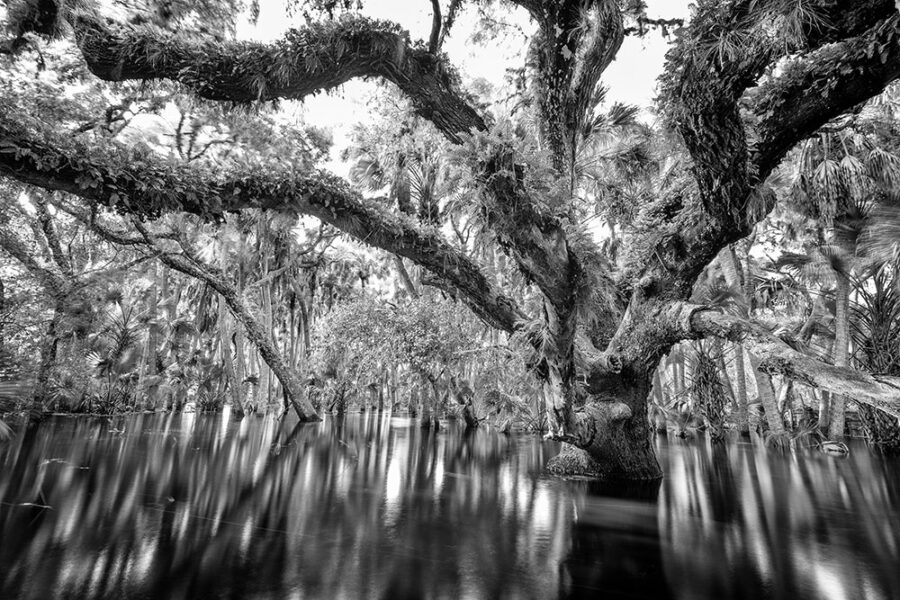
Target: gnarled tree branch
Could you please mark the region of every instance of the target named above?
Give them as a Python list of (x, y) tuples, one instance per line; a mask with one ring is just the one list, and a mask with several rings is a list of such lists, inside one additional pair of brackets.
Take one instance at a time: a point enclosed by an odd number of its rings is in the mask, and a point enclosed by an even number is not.
[(360, 18), (348, 18), (291, 30), (280, 40), (271, 44), (245, 42), (193, 41), (146, 26), (133, 26), (103, 21), (97, 17), (83, 12), (72, 18), (77, 42), (90, 69), (98, 78), (111, 81), (166, 79), (182, 83), (201, 97), (219, 101), (250, 102), (280, 99), (298, 99), (334, 88), (354, 78), (378, 76), (395, 83), (411, 101), (417, 113), (434, 123), (451, 140), (458, 142), (462, 133), (485, 128), (485, 121), (461, 89), (455, 71), (444, 59), (412, 43), (407, 34), (394, 24)]
[(837, 367), (812, 358), (793, 348), (761, 326), (740, 317), (686, 304), (681, 307), (689, 317), (690, 326), (686, 338), (717, 337), (742, 344), (760, 359), (760, 370), (770, 374), (778, 374), (811, 387), (846, 396), (859, 402), (879, 409), (900, 419), (900, 377), (876, 376), (846, 367)]
[(900, 15), (895, 8), (892, 16), (878, 23), (858, 36), (820, 48), (785, 65), (783, 74), (761, 85), (753, 105), (753, 113), (757, 123), (750, 124), (756, 140), (751, 157), (759, 179), (765, 178), (795, 144), (813, 134), (819, 127), (879, 93), (900, 76)]
[(260, 172), (213, 173), (199, 166), (171, 164), (151, 156), (130, 157), (124, 149), (113, 145), (105, 150), (80, 146), (46, 133), (34, 134), (15, 122), (15, 115), (0, 115), (0, 174), (50, 190), (64, 191), (105, 206), (134, 214), (154, 216), (167, 211), (184, 211), (208, 217), (244, 208), (263, 208), (314, 216), (363, 242), (410, 259), (452, 283), (469, 301), (481, 307), (479, 314), (492, 326), (509, 331), (515, 330), (522, 315), (515, 303), (498, 292), (474, 262), (443, 239), (438, 232), (423, 228), (410, 218), (393, 214), (378, 206), (376, 201), (366, 201), (343, 180), (321, 171), (308, 174)]

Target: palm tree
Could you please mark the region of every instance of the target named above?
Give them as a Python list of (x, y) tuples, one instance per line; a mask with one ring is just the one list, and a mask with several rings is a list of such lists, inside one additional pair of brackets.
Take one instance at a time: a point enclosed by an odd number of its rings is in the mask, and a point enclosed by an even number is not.
[[(796, 161), (792, 194), (794, 203), (804, 213), (817, 220), (828, 233), (833, 247), (832, 255), (839, 257), (843, 267), (834, 269), (835, 291), (835, 340), (832, 357), (836, 366), (849, 366), (850, 348), (850, 328), (849, 307), (852, 273), (856, 267), (857, 243), (867, 220), (868, 214), (875, 202), (900, 188), (900, 158), (883, 148), (875, 134), (863, 135), (866, 120), (876, 119), (871, 114), (864, 112), (853, 126), (835, 130), (826, 130), (803, 144)], [(843, 437), (845, 428), (845, 397), (837, 396), (832, 398), (829, 410), (829, 438), (836, 439)]]
[(114, 408), (113, 404), (123, 392), (121, 385), (126, 385), (131, 376), (136, 374), (135, 369), (139, 361), (139, 354), (137, 350), (141, 340), (141, 328), (132, 306), (125, 307), (119, 302), (115, 302), (107, 311), (102, 329), (95, 335), (92, 341), (93, 350), (88, 353), (88, 362), (97, 372), (98, 376), (106, 378), (105, 402), (102, 408), (106, 411), (112, 412)]

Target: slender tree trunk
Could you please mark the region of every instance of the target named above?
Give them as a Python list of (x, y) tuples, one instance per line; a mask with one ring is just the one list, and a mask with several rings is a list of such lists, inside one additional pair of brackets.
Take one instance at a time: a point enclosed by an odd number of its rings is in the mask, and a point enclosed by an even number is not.
[(771, 377), (759, 369), (761, 361), (751, 353), (748, 353), (756, 380), (758, 396), (762, 405), (769, 428), (772, 433), (780, 433), (784, 432), (783, 420), (779, 413), (777, 401), (774, 388)]
[[(161, 254), (160, 259), (166, 264), (175, 269), (202, 280), (211, 286), (224, 299), (235, 318), (243, 324), (248, 338), (256, 345), (262, 358), (279, 379), (287, 392), (297, 414), (301, 421), (316, 421), (320, 418), (310, 403), (302, 394), (302, 386), (294, 371), (285, 361), (271, 339), (270, 334), (255, 317), (234, 286), (207, 268), (201, 267), (177, 255)], [(144, 229), (144, 236), (151, 239)]]
[[(845, 367), (849, 365), (849, 307), (850, 285), (849, 279), (845, 274), (838, 272), (835, 296), (836, 307), (835, 312), (835, 340), (833, 354), (835, 366)], [(832, 395), (829, 418), (828, 433), (830, 439), (837, 440), (844, 438), (845, 422), (845, 408), (846, 402), (844, 397), (839, 395)]]
[[(267, 338), (272, 339), (272, 311), (271, 290), (269, 282), (261, 285), (260, 296), (262, 317), (262, 326), (266, 334)], [(259, 398), (267, 409), (271, 403), (271, 385), (269, 377), (270, 373), (269, 367), (266, 361), (261, 361), (259, 367)], [(272, 343), (274, 348), (274, 340)]]
[(405, 266), (401, 257), (394, 255), (393, 259), (401, 280), (410, 297), (417, 298), (419, 295), (418, 291), (406, 267)]
[(157, 364), (157, 354), (159, 346), (160, 331), (158, 310), (159, 294), (159, 272), (161, 268), (158, 262), (154, 260), (153, 283), (150, 290), (150, 294), (148, 310), (149, 325), (146, 352), (145, 373), (150, 376), (158, 375)]
[(681, 398), (685, 391), (683, 371), (683, 366), (680, 346), (674, 346), (671, 351), (672, 379), (674, 392), (676, 397)]
[(736, 420), (738, 429), (741, 435), (749, 435), (749, 428), (748, 401), (746, 377), (745, 364), (745, 352), (742, 344), (733, 344), (735, 368), (736, 378), (735, 376), (737, 403), (737, 415)]
[[(746, 376), (744, 360), (744, 351), (743, 344), (734, 344), (736, 383), (736, 401), (737, 405), (736, 418), (738, 430), (743, 435), (749, 434), (748, 401), (746, 386)], [(744, 285), (744, 275), (733, 246), (728, 246), (719, 254), (718, 261), (727, 284), (734, 290), (740, 290), (748, 309), (750, 300), (747, 296), (748, 287)]]
[(235, 418), (243, 418), (245, 415), (244, 405), (246, 372), (245, 365), (244, 337), (243, 327), (241, 323), (237, 322), (234, 329), (234, 366), (235, 386), (233, 390), (233, 396), (232, 411)]
[(40, 347), (40, 362), (33, 395), (35, 403), (41, 405), (42, 411), (46, 409), (46, 404), (49, 399), (49, 387), (51, 371), (56, 361), (57, 351), (59, 343), (59, 333), (60, 325), (65, 314), (66, 299), (60, 296), (55, 303), (52, 317), (49, 323)]
[(715, 357), (715, 362), (721, 378), (727, 398), (730, 400), (733, 410), (738, 412), (739, 408), (731, 378), (728, 372), (725, 360), (725, 355), (724, 342), (719, 338), (715, 338), (711, 340), (712, 352)]
[(6, 298), (4, 285), (2, 277), (0, 277), (0, 357), (5, 356), (5, 341), (4, 332), (6, 304)]
[(232, 333), (230, 319), (231, 318), (225, 303), (220, 296), (218, 310), (218, 326), (225, 376), (230, 388), (231, 402), (234, 411), (241, 404), (241, 388), (242, 384), (237, 378), (232, 352)]

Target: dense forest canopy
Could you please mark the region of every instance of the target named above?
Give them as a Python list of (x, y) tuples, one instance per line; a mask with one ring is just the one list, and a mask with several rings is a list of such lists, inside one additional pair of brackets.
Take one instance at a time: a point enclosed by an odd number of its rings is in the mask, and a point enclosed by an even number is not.
[[(314, 342), (294, 321), (308, 323), (310, 303), (340, 296), (316, 294), (323, 258), (339, 232), (390, 254), (389, 268), (411, 302), (397, 310), (360, 306), (351, 320), (386, 324), (367, 333), (385, 350), (382, 362), (351, 340), (359, 328), (347, 317), (352, 301), (329, 317), (343, 350), (315, 356), (320, 374), (329, 373), (330, 391), (388, 376), (383, 361), (407, 364), (407, 373), (469, 407), (471, 390), (440, 364), (472, 378), (491, 379), (485, 361), (460, 361), (464, 340), (484, 336), (486, 348), (497, 344), (455, 310), (415, 302), (424, 294), (460, 301), (485, 325), (510, 337), (525, 362), (516, 367), (502, 355), (492, 367), (512, 373), (526, 365), (539, 387), (521, 393), (541, 398), (552, 436), (572, 445), (555, 469), (641, 479), (661, 474), (649, 441), (648, 406), (660, 363), (686, 340), (725, 344), (739, 357), (736, 407), (746, 429), (745, 352), (770, 429), (783, 430), (772, 376), (782, 378), (785, 397), (795, 385), (829, 397), (821, 416), (830, 421), (833, 438), (844, 434), (844, 396), (897, 427), (900, 378), (892, 365), (877, 363), (879, 328), (849, 314), (853, 280), (860, 280), (854, 301), (893, 285), (892, 243), (886, 224), (900, 183), (891, 84), (900, 75), (900, 14), (891, 0), (698, 0), (683, 22), (655, 18), (639, 0), (432, 0), (433, 26), (427, 39), (416, 39), (394, 23), (365, 18), (356, 2), (313, 0), (290, 4), (301, 24), (269, 43), (236, 40), (236, 22), (260, 13), (258, 3), (22, 0), (8, 6), (0, 88), (0, 171), (6, 217), (0, 243), (55, 303), (52, 328), (99, 272), (98, 249), (59, 240), (93, 235), (119, 270), (159, 259), (165, 267), (205, 285), (195, 293), (209, 312), (222, 311), (220, 346), (232, 351), (236, 325), (275, 375), (287, 400), (304, 420), (318, 417), (295, 364)], [(326, 132), (284, 116), (292, 103), (363, 77), (383, 83), (373, 124), (353, 131), (350, 181), (319, 169), (331, 143)], [(442, 48), (447, 37), (473, 34), (456, 28), (462, 10), (474, 13), (481, 37), (502, 26), (503, 11), (529, 16), (528, 55), (507, 83), (469, 86)], [(672, 35), (656, 107), (659, 119), (649, 126), (635, 108), (606, 101), (602, 78), (627, 36)], [(778, 245), (772, 268), (781, 275), (768, 279), (773, 296), (788, 297), (788, 281), (827, 291), (834, 307), (809, 293), (796, 330), (770, 322), (772, 305), (757, 299), (748, 248)], [(128, 122), (138, 114), (180, 114), (164, 143), (136, 141)], [(369, 280), (369, 267), (336, 258), (329, 266), (335, 278)], [(111, 381), (126, 345), (114, 335), (92, 351), (107, 353)], [(831, 335), (816, 334), (813, 315), (834, 314)], [(120, 307), (108, 317), (127, 333), (128, 310)], [(814, 265), (829, 264), (832, 281), (811, 278)], [(697, 378), (716, 369), (710, 358), (696, 362)], [(297, 216), (315, 217), (295, 240)], [(860, 225), (881, 210), (881, 230)], [(865, 237), (881, 260), (857, 250)], [(210, 358), (192, 346), (193, 368)], [(512, 406), (511, 382), (496, 406)], [(199, 377), (197, 386), (216, 386), (216, 374)], [(829, 337), (830, 350), (817, 353), (814, 342)], [(598, 237), (590, 224), (600, 218), (607, 233)], [(418, 328), (427, 344), (402, 337)], [(487, 102), (492, 94), (515, 100), (502, 105)], [(173, 326), (171, 353), (182, 351)], [(57, 347), (42, 350), (43, 368)]]

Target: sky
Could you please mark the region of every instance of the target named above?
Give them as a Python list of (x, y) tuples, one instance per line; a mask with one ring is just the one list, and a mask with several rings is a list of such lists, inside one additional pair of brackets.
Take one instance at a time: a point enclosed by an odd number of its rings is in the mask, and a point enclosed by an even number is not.
[[(637, 105), (644, 108), (651, 106), (656, 88), (656, 80), (663, 68), (665, 54), (673, 38), (664, 39), (660, 32), (654, 31), (643, 38), (627, 37), (617, 57), (604, 74), (603, 82), (609, 89), (608, 100)], [(487, 47), (473, 43), (468, 34), (477, 15), (469, 9), (460, 17), (444, 47), (452, 62), (467, 78), (483, 78), (490, 82), (502, 83), (507, 69), (522, 67), (526, 41), (522, 36), (510, 35)], [(354, 123), (365, 120), (366, 107), (365, 100), (371, 89), (371, 83), (354, 81), (331, 93), (305, 99), (302, 112), (305, 122), (332, 130), (334, 139), (332, 158), (325, 166), (339, 175), (346, 175), (347, 165), (338, 160), (339, 153), (347, 144), (347, 137)], [(364, 0), (363, 15), (396, 22), (409, 31), (413, 39), (428, 39), (432, 16), (430, 2), (423, 0)], [(263, 0), (257, 25), (239, 30), (239, 36), (266, 41), (279, 37), (292, 23), (286, 19), (282, 0)], [(685, 18), (690, 0), (647, 0), (648, 15), (654, 18)], [(509, 19), (529, 34), (535, 29), (524, 10), (509, 12)]]

